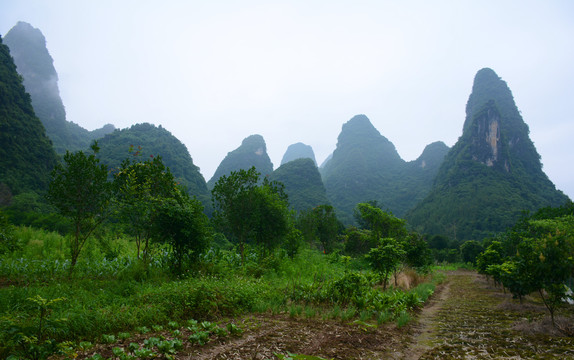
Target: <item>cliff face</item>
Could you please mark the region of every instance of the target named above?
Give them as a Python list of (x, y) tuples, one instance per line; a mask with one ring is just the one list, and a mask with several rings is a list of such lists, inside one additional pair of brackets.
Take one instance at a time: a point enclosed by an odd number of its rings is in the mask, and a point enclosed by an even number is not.
[(101, 129), (91, 132), (74, 123), (67, 121), (65, 108), (60, 95), (58, 84), (58, 75), (54, 66), (54, 62), (46, 46), (46, 39), (40, 30), (24, 22), (19, 22), (5, 35), (5, 42), (8, 46), (16, 64), (18, 73), (23, 77), (26, 91), (30, 94), (34, 111), (45, 127), (48, 137), (52, 140), (56, 152), (63, 154), (67, 150), (74, 151), (88, 148), (92, 140), (114, 131), (113, 125), (108, 125)]
[(251, 135), (243, 140), (241, 145), (233, 151), (229, 152), (219, 165), (211, 179), (207, 183), (209, 189), (212, 189), (219, 178), (224, 175), (228, 175), (233, 171), (237, 171), (241, 169), (247, 170), (254, 166), (263, 176), (267, 176), (273, 172), (273, 165), (267, 153), (265, 141), (261, 135)]
[(425, 199), (407, 214), (407, 220), (421, 232), (445, 235), (463, 240), (483, 238), (494, 232), (502, 231), (516, 222), (524, 210), (534, 211), (542, 207), (563, 205), (568, 199), (562, 192), (558, 191), (542, 170), (539, 155), (529, 137), (528, 127), (522, 118), (515, 103), (511, 92), (506, 83), (491, 69), (482, 69), (476, 74), (471, 94), (467, 103), (463, 134), (446, 156), (436, 176), (433, 188)]
[(50, 141), (46, 135), (45, 128), (36, 116), (32, 107), (30, 96), (26, 92), (23, 85), (7, 46), (3, 44), (0, 37), (0, 183), (9, 190), (11, 194), (15, 195), (26, 192), (34, 192), (41, 193), (47, 190), (50, 179), (50, 173), (57, 161), (55, 152)]

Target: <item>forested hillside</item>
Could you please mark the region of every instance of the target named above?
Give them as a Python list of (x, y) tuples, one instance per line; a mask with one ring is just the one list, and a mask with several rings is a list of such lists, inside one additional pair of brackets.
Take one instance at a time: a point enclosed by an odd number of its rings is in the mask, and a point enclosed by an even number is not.
[(558, 191), (543, 171), (539, 155), (529, 137), (529, 131), (518, 110), (511, 92), (506, 83), (492, 69), (482, 69), (476, 75), (471, 94), (467, 103), (463, 134), (447, 155), (436, 177), (433, 189), (426, 198), (407, 214), (407, 219), (420, 231), (436, 234), (442, 234), (459, 240), (472, 239), (480, 239), (494, 232), (502, 231), (513, 224), (525, 210), (534, 211), (542, 207), (563, 205), (568, 199), (562, 192)]
[(4, 189), (15, 195), (25, 192), (43, 193), (48, 187), (50, 172), (57, 162), (56, 155), (40, 121), (35, 115), (30, 97), (25, 91), (21, 78), (18, 74), (8, 47), (2, 43), (2, 39), (0, 37), (0, 184), (5, 184), (8, 189)]
[(365, 115), (357, 115), (343, 125), (336, 148), (331, 159), (322, 167), (321, 172), (328, 196), (344, 222), (349, 223), (353, 221), (353, 210), (357, 203), (375, 201), (384, 209), (388, 209), (398, 216), (402, 216), (405, 212), (414, 206), (430, 189), (433, 177), (446, 150), (446, 145), (437, 143), (426, 148), (424, 153), (415, 162), (407, 163), (401, 158), (393, 144), (376, 129)]
[(285, 185), (285, 191), (289, 198), (289, 202), (292, 208), (299, 211), (309, 209), (321, 205), (329, 203), (319, 170), (313, 160), (309, 158), (300, 158), (286, 163), (281, 166), (272, 173), (270, 177), (271, 180), (278, 181)]
[(205, 205), (209, 205), (209, 196), (206, 183), (198, 168), (194, 163), (185, 145), (163, 127), (144, 123), (134, 125), (129, 128), (114, 131), (98, 141), (100, 148), (99, 157), (104, 164), (108, 165), (111, 169), (118, 168), (122, 161), (128, 157), (137, 156), (143, 161), (160, 155), (164, 164), (169, 167), (176, 180), (182, 184), (191, 194), (198, 197)]
[(58, 75), (54, 66), (52, 58), (46, 46), (46, 39), (40, 30), (24, 22), (19, 22), (5, 35), (5, 44), (9, 47), (19, 74), (23, 77), (26, 91), (31, 95), (32, 105), (36, 114), (42, 122), (46, 130), (47, 135), (51, 139), (57, 154), (64, 154), (66, 150), (74, 151), (87, 148), (93, 140), (113, 131), (115, 126), (109, 124), (97, 130), (89, 131), (75, 123), (67, 121), (65, 108), (61, 98), (58, 86)]
[(207, 183), (209, 189), (212, 189), (219, 178), (224, 175), (228, 175), (233, 171), (237, 171), (241, 169), (247, 170), (254, 166), (258, 172), (265, 176), (270, 175), (273, 171), (273, 165), (267, 153), (265, 141), (261, 135), (251, 135), (243, 140), (241, 146), (234, 150), (228, 153), (217, 168), (212, 178)]

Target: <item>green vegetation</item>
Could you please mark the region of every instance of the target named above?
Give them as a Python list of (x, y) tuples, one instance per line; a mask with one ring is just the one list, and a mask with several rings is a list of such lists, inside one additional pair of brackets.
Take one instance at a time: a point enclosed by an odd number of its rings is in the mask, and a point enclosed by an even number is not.
[(101, 149), (97, 157), (111, 169), (119, 169), (130, 152), (133, 161), (143, 161), (161, 156), (163, 162), (170, 170), (177, 182), (181, 184), (191, 196), (196, 196), (208, 210), (210, 205), (209, 195), (205, 181), (198, 168), (194, 163), (185, 145), (164, 128), (146, 123), (133, 125), (129, 128), (114, 131), (97, 141)]
[(92, 145), (93, 154), (87, 156), (82, 150), (74, 153), (66, 152), (64, 159), (64, 164), (57, 164), (52, 174), (53, 179), (49, 186), (48, 197), (49, 202), (55, 206), (61, 214), (70, 220), (73, 230), (73, 234), (70, 238), (71, 260), (70, 272), (72, 272), (82, 249), (88, 238), (105, 219), (111, 195), (111, 188), (107, 180), (108, 171), (105, 165), (100, 165), (96, 155), (99, 149), (96, 142)]
[(572, 299), (572, 295), (567, 295), (567, 285), (574, 275), (574, 206), (570, 202), (567, 206), (553, 209), (547, 208), (543, 209), (531, 216), (523, 218), (512, 228), (495, 238), (486, 240), (487, 248), (477, 257), (477, 265), (479, 272), (493, 277), (496, 282), (500, 283), (522, 302), (523, 298), (533, 292), (538, 292), (550, 314), (553, 324), (555, 324), (555, 311), (568, 298)]
[(287, 197), (283, 190), (282, 184), (270, 181), (265, 177), (261, 183), (259, 172), (253, 167), (247, 170), (232, 171), (229, 176), (224, 175), (219, 178), (212, 191), (215, 211), (214, 217), (219, 228), (227, 234), (239, 247), (242, 263), (245, 259), (244, 249), (251, 241), (265, 253), (276, 248), (290, 231), (292, 224), (288, 210)]
[(320, 170), (330, 202), (336, 209), (341, 220), (346, 224), (353, 224), (353, 209), (357, 203), (374, 200), (383, 205), (385, 209), (401, 216), (411, 208), (427, 194), (431, 187), (434, 176), (448, 148), (442, 143), (436, 143), (428, 146), (420, 157), (416, 161), (408, 163), (401, 159), (393, 144), (378, 132), (365, 115), (357, 115), (344, 124), (338, 139), (337, 147), (332, 157)]
[(87, 149), (92, 141), (114, 130), (113, 125), (108, 125), (93, 131), (89, 131), (72, 122), (67, 121), (64, 105), (60, 97), (58, 86), (58, 76), (53, 64), (53, 60), (46, 47), (46, 41), (41, 31), (24, 22), (19, 22), (5, 35), (5, 44), (9, 47), (18, 71), (23, 78), (24, 85), (31, 98), (34, 111), (45, 127), (46, 133), (52, 142), (55, 150), (59, 154), (65, 154), (66, 150), (74, 151)]
[(541, 169), (540, 157), (528, 135), (528, 127), (524, 122), (515, 104), (510, 89), (491, 69), (482, 69), (476, 75), (472, 91), (467, 104), (467, 112), (463, 134), (446, 156), (436, 176), (433, 188), (426, 198), (404, 216), (420, 232), (448, 236), (456, 241), (467, 240), (480, 240), (513, 225), (521, 216), (522, 210), (535, 211), (542, 207), (563, 205), (568, 199), (563, 193), (557, 190)]
[(2, 184), (4, 203), (10, 202), (12, 196), (29, 192), (43, 193), (47, 190), (49, 181), (49, 174), (56, 163), (56, 155), (40, 121), (35, 115), (31, 103), (30, 97), (26, 92), (22, 83), (22, 79), (18, 74), (8, 48), (0, 39), (0, 184)]
[(319, 171), (313, 160), (306, 158), (301, 158), (283, 164), (270, 175), (271, 180), (283, 183), (285, 187), (285, 191), (289, 197), (290, 204), (293, 209), (297, 211), (301, 211), (307, 209), (323, 204), (328, 204), (329, 202)]
[(226, 157), (222, 161), (216, 170), (212, 178), (208, 181), (207, 185), (209, 189), (212, 189), (221, 176), (228, 175), (233, 171), (246, 170), (255, 167), (257, 171), (265, 177), (269, 176), (273, 171), (273, 165), (267, 153), (265, 141), (261, 135), (251, 135), (243, 140), (241, 146), (234, 150), (228, 153)]
[[(93, 145), (94, 154), (67, 153), (64, 163), (55, 169), (49, 198), (63, 214), (71, 218), (71, 234), (66, 236), (26, 227), (13, 227), (4, 220), (1, 230), (15, 245), (5, 249), (0, 262), (0, 282), (14, 285), (0, 289), (0, 355), (43, 359), (54, 353), (70, 356), (97, 343), (110, 343), (111, 353), (95, 356), (123, 358), (173, 356), (186, 344), (203, 345), (215, 337), (238, 335), (242, 332), (232, 323), (223, 328), (209, 322), (253, 312), (267, 312), (311, 319), (320, 317), (359, 322), (363, 327), (394, 320), (399, 328), (410, 320), (409, 312), (418, 309), (434, 291), (434, 284), (423, 284), (406, 291), (396, 286), (379, 288), (379, 283), (388, 281), (389, 273), (377, 273), (386, 260), (369, 257), (372, 269), (365, 267), (367, 260), (363, 253), (354, 257), (338, 254), (345, 247), (340, 225), (331, 206), (323, 205), (310, 210), (314, 238), (305, 247), (301, 247), (302, 237), (281, 184), (260, 177), (255, 168), (234, 172), (219, 179), (213, 190), (215, 221), (210, 224), (199, 201), (191, 199), (176, 186), (173, 176), (158, 157), (141, 162), (129, 157), (115, 173), (113, 182), (108, 181), (106, 165), (100, 165)], [(381, 211), (372, 211), (384, 221), (365, 215), (362, 219), (371, 229), (360, 229), (371, 238), (392, 234), (400, 239), (402, 252), (393, 260), (395, 274), (411, 263), (407, 254), (411, 242), (403, 221)], [(120, 342), (129, 342), (130, 333), (136, 330), (150, 333), (142, 345), (112, 346)], [(228, 236), (217, 234), (210, 229), (212, 225)]]
[(286, 151), (281, 161), (281, 166), (291, 161), (308, 158), (312, 160), (315, 166), (317, 166), (317, 164), (313, 150), (311, 146), (304, 144), (300, 142), (290, 145)]

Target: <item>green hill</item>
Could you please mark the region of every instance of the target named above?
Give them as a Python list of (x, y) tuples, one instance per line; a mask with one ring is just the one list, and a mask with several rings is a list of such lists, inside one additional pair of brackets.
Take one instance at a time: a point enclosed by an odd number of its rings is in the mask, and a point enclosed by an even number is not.
[(264, 176), (270, 175), (273, 171), (273, 165), (267, 153), (265, 141), (261, 135), (251, 135), (243, 140), (241, 145), (236, 149), (228, 153), (226, 157), (222, 161), (216, 170), (213, 176), (207, 183), (209, 189), (212, 189), (219, 178), (224, 175), (228, 175), (233, 171), (237, 171), (241, 169), (247, 170), (254, 166), (257, 170), (260, 173)]
[(23, 77), (26, 90), (31, 96), (34, 111), (45, 127), (47, 135), (51, 139), (57, 153), (62, 154), (67, 150), (74, 151), (87, 148), (93, 140), (113, 131), (115, 126), (109, 124), (98, 130), (88, 131), (77, 124), (66, 120), (66, 112), (60, 96), (58, 85), (58, 76), (53, 64), (53, 60), (46, 46), (46, 40), (41, 31), (24, 22), (19, 22), (5, 35), (5, 44), (9, 47), (19, 74)]
[(56, 154), (41, 122), (35, 115), (30, 97), (26, 92), (21, 79), (17, 72), (8, 47), (4, 45), (0, 36), (0, 184), (5, 184), (13, 195), (29, 191), (41, 193), (47, 189), (50, 179), (50, 173), (57, 161)]
[[(141, 159), (145, 160), (152, 156), (160, 155), (164, 163), (170, 170), (176, 179), (188, 190), (190, 194), (196, 196), (203, 202), (205, 206), (209, 205), (209, 195), (205, 181), (198, 168), (194, 163), (185, 145), (164, 128), (160, 126), (156, 127), (152, 124), (145, 123), (133, 125), (129, 128), (115, 131), (98, 140), (100, 151), (98, 155), (102, 162), (112, 168), (117, 168), (126, 157), (134, 156), (136, 150)], [(131, 154), (129, 148), (133, 149)]]
[(533, 211), (546, 206), (556, 206), (564, 204), (568, 199), (562, 192), (558, 191), (542, 170), (540, 157), (529, 137), (529, 130), (516, 106), (511, 92), (506, 83), (491, 69), (482, 69), (476, 74), (471, 94), (467, 103), (463, 134), (446, 156), (437, 174), (433, 188), (425, 199), (407, 214), (407, 220), (421, 232), (445, 235), (458, 240), (480, 239), (494, 232), (501, 231), (514, 224), (524, 210)]
[(270, 175), (270, 180), (279, 181), (285, 185), (285, 191), (289, 198), (290, 207), (298, 211), (305, 210), (320, 205), (329, 203), (319, 170), (313, 160), (309, 158), (300, 158), (283, 164)]
[(325, 162), (321, 169), (321, 173), (327, 192), (328, 197), (343, 222), (348, 223), (353, 223), (353, 210), (357, 203), (375, 201), (384, 209), (392, 212), (397, 216), (401, 216), (430, 191), (433, 177), (445, 152), (446, 145), (438, 143), (429, 146), (417, 161), (406, 163), (399, 155), (394, 145), (385, 137), (380, 134), (365, 115), (357, 115), (343, 125), (336, 148), (329, 160)]

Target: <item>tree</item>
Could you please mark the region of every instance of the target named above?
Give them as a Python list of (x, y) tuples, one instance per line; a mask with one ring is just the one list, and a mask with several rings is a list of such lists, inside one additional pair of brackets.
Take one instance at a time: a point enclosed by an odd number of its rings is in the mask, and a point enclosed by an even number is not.
[(474, 240), (469, 240), (464, 242), (460, 247), (462, 258), (464, 262), (468, 262), (474, 264), (476, 264), (477, 257), (484, 249), (478, 241)]
[(336, 216), (334, 207), (330, 205), (321, 205), (314, 208), (313, 211), (314, 218), (318, 239), (322, 246), (325, 253), (329, 253), (333, 251), (338, 232), (339, 232), (339, 222)]
[(374, 271), (380, 274), (383, 284), (383, 289), (386, 289), (389, 275), (398, 268), (405, 253), (402, 244), (394, 238), (381, 238), (377, 247), (370, 250), (367, 256), (367, 258)]
[(371, 230), (374, 238), (377, 240), (384, 237), (390, 237), (401, 238), (407, 235), (406, 225), (406, 221), (398, 218), (389, 213), (385, 212), (378, 207), (369, 203), (360, 203), (356, 205), (355, 212), (355, 217), (362, 226), (364, 228)]
[(404, 264), (419, 271), (426, 272), (433, 263), (433, 257), (428, 245), (422, 236), (416, 233), (411, 233), (403, 240), (403, 246), (405, 251)]
[(70, 275), (73, 270), (82, 249), (90, 235), (105, 219), (108, 211), (111, 195), (110, 184), (107, 180), (108, 170), (106, 166), (100, 163), (96, 156), (99, 149), (96, 141), (91, 147), (93, 154), (87, 155), (82, 151), (71, 153), (68, 150), (64, 156), (64, 164), (57, 164), (52, 173), (52, 178), (47, 195), (48, 201), (58, 209), (61, 214), (71, 220), (73, 227), (73, 233), (70, 238), (71, 260)]
[(228, 175), (221, 176), (217, 181), (212, 190), (212, 198), (214, 205), (214, 218), (216, 222), (222, 229), (230, 234), (238, 244), (242, 260), (244, 263), (244, 248), (249, 241), (253, 241), (262, 248), (264, 252), (277, 246), (289, 232), (291, 227), (290, 215), (288, 209), (287, 195), (283, 192), (283, 187), (280, 183), (270, 181), (266, 178), (259, 180), (260, 175), (253, 166), (248, 170), (233, 171)]
[(142, 260), (147, 264), (151, 250), (152, 231), (157, 215), (157, 210), (163, 202), (172, 199), (181, 203), (182, 199), (182, 193), (179, 189), (171, 172), (163, 163), (161, 156), (152, 156), (144, 161), (140, 161), (137, 157), (140, 152), (136, 152), (133, 159), (127, 158), (123, 161), (114, 178), (114, 189), (117, 213), (127, 233), (135, 237), (138, 259), (143, 253)]
[(153, 225), (153, 236), (157, 241), (169, 244), (172, 249), (172, 268), (177, 273), (181, 273), (186, 260), (192, 263), (196, 261), (201, 253), (207, 248), (209, 241), (208, 219), (203, 210), (203, 206), (199, 200), (185, 196), (179, 202), (172, 198), (167, 199), (158, 205), (157, 212)]

